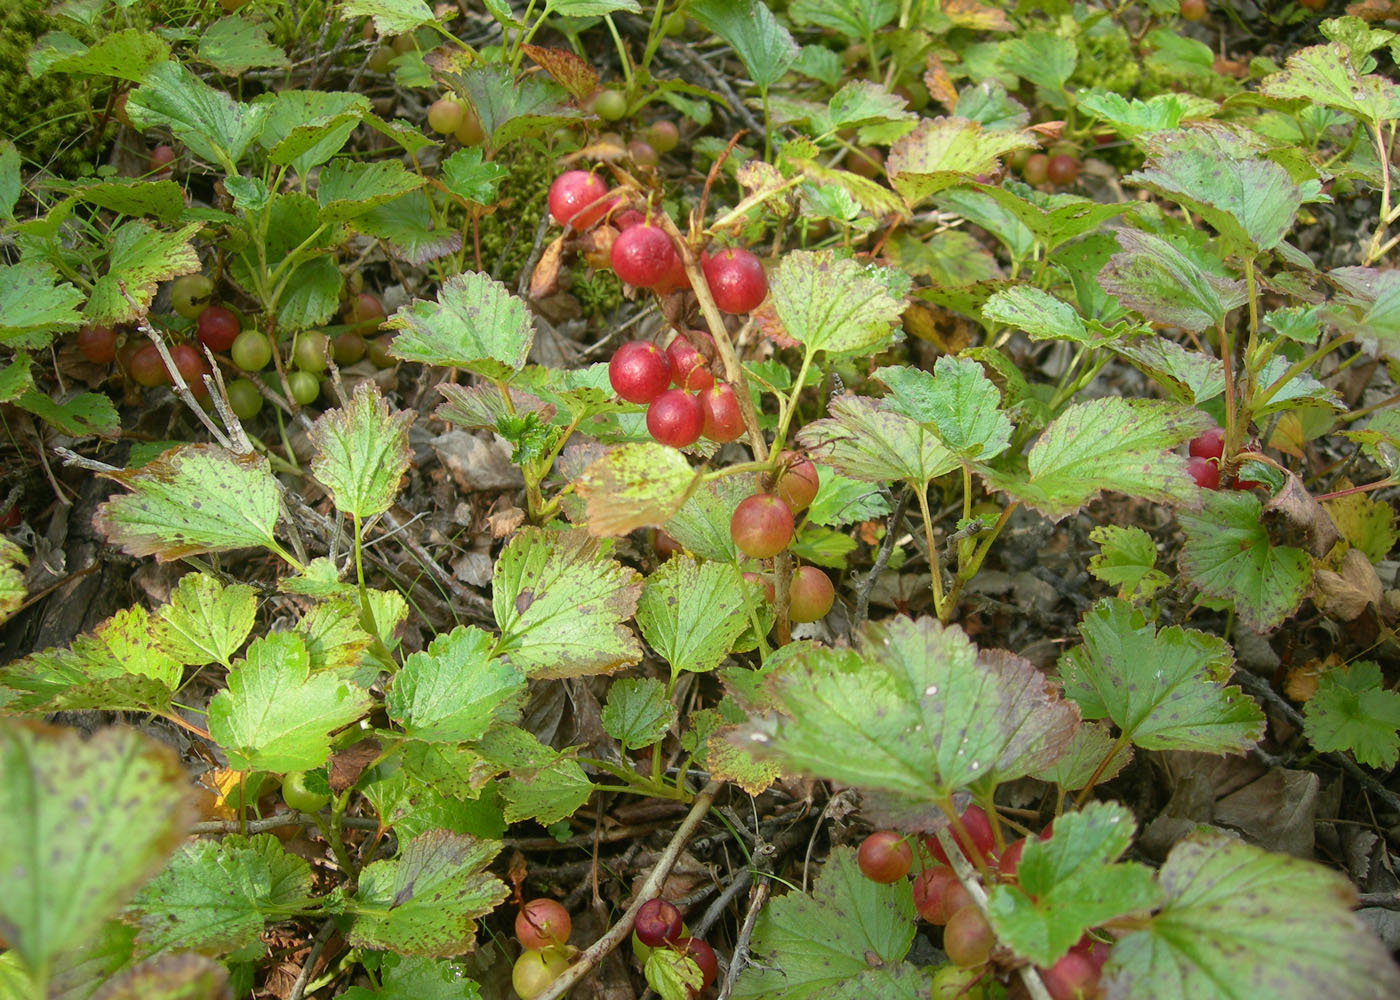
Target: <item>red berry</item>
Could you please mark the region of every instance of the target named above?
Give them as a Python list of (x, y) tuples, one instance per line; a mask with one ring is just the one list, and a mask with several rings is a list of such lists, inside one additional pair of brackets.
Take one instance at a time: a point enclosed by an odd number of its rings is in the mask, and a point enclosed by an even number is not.
[(1027, 839), (1021, 838), (1007, 846), (998, 859), (998, 869), (1003, 879), (1012, 879), (1016, 877), (1020, 859), (1025, 847)]
[(905, 877), (911, 868), (913, 860), (913, 851), (906, 839), (899, 833), (891, 831), (879, 831), (866, 837), (859, 846), (857, 853), (858, 866), (866, 878), (881, 884), (889, 884)]
[(677, 950), (685, 952), (696, 964), (702, 975), (701, 991), (709, 987), (715, 980), (718, 970), (717, 958), (713, 949), (704, 941), (691, 937), (682, 937), (674, 943)]
[(680, 389), (670, 389), (663, 392), (649, 405), (646, 416), (647, 430), (657, 442), (679, 448), (693, 444), (700, 437), (703, 427), (703, 411), (697, 397)]
[(364, 335), (372, 335), (386, 315), (383, 305), (376, 295), (366, 292), (360, 292), (350, 302), (343, 317), (346, 324), (351, 325), (354, 331)]
[(663, 296), (674, 290), (682, 288), (687, 289), (691, 288), (690, 276), (685, 272), (684, 262), (679, 254), (673, 254), (672, 262), (665, 275), (650, 287), (658, 296)]
[(1190, 21), (1198, 21), (1203, 19), (1206, 13), (1206, 9), (1205, 0), (1181, 0), (1179, 7), (1180, 13), (1183, 19)]
[(78, 349), (89, 362), (96, 364), (109, 364), (115, 359), (117, 334), (113, 328), (105, 326), (87, 326), (79, 329), (76, 340)]
[(201, 310), (196, 321), (196, 335), (200, 342), (214, 351), (221, 352), (228, 350), (241, 331), (241, 324), (236, 314), (223, 306), (211, 305)]
[(1077, 178), (1080, 169), (1078, 161), (1072, 156), (1067, 154), (1060, 154), (1050, 158), (1046, 166), (1047, 177), (1053, 183), (1059, 186), (1066, 186), (1074, 183)]
[(1048, 969), (1042, 968), (1038, 970), (1047, 991), (1053, 1000), (1091, 1000), (1099, 995), (1100, 972), (1094, 961), (1083, 953), (1072, 948)]
[(1188, 452), (1189, 456), (1211, 459), (1219, 459), (1223, 457), (1224, 441), (1224, 429), (1219, 427), (1212, 427), (1190, 441), (1188, 445)]
[(675, 942), (680, 937), (682, 929), (682, 915), (677, 907), (668, 901), (658, 897), (648, 900), (639, 908), (634, 924), (634, 932), (641, 943), (649, 947), (657, 947), (664, 943)]
[(515, 933), (522, 946), (529, 949), (541, 949), (566, 942), (571, 931), (571, 918), (562, 905), (553, 899), (538, 898), (525, 903), (515, 918)]
[(725, 382), (721, 382), (700, 394), (703, 420), (702, 435), (709, 440), (720, 442), (735, 441), (745, 433), (744, 421), (732, 386)]
[(208, 394), (208, 390), (203, 381), (203, 376), (211, 372), (209, 365), (197, 349), (189, 344), (179, 344), (170, 349), (171, 359), (193, 395), (200, 398)]
[(1197, 456), (1188, 457), (1187, 470), (1200, 488), (1211, 490), (1219, 490), (1219, 467), (1217, 461)]
[(749, 571), (742, 572), (742, 578), (761, 587), (770, 605), (774, 603), (776, 599), (776, 593), (774, 584), (771, 580), (757, 573)]
[(738, 550), (753, 558), (766, 559), (776, 555), (787, 547), (793, 535), (794, 519), (791, 510), (783, 500), (771, 494), (760, 493), (746, 498), (736, 508), (731, 518), (731, 536)]
[(768, 283), (762, 264), (756, 256), (744, 249), (730, 248), (704, 260), (703, 269), (710, 292), (716, 304), (721, 311), (733, 314), (749, 313), (760, 305), (767, 295)]
[(656, 399), (667, 387), (671, 380), (670, 362), (665, 354), (653, 344), (643, 341), (633, 341), (623, 345), (614, 354), (609, 364), (609, 380), (615, 392), (626, 401), (639, 404), (647, 404)]
[(917, 876), (912, 884), (913, 900), (921, 917), (929, 923), (939, 926), (945, 925), (952, 914), (971, 904), (971, 897), (952, 869), (944, 866), (927, 868)]
[(988, 960), (996, 938), (978, 907), (968, 904), (950, 916), (944, 930), (943, 947), (949, 958), (954, 964), (964, 968), (981, 965)]
[(679, 129), (672, 121), (663, 119), (652, 123), (646, 130), (644, 134), (646, 140), (657, 153), (666, 153), (675, 148), (679, 141)]
[(558, 224), (570, 226), (576, 230), (586, 229), (601, 220), (614, 206), (610, 199), (601, 200), (609, 191), (608, 185), (601, 177), (584, 170), (571, 170), (560, 175), (552, 182), (548, 195), (548, 204), (552, 216)]
[(802, 566), (796, 570), (790, 584), (790, 603), (789, 612), (790, 620), (795, 623), (813, 622), (821, 619), (829, 612), (834, 602), (834, 587), (826, 573), (814, 566)]
[[(985, 812), (979, 807), (973, 804), (960, 816), (963, 827), (971, 839), (970, 844), (962, 838), (955, 827), (950, 826), (949, 830), (966, 853), (975, 862), (974, 850), (985, 859), (989, 859), (995, 842), (990, 822)], [(943, 864), (948, 864), (949, 860), (938, 837), (925, 837), (925, 845), (935, 859)]]
[(659, 161), (659, 156), (656, 150), (646, 141), (639, 139), (635, 139), (627, 144), (628, 153), (634, 164), (640, 167), (649, 168), (655, 167)]
[(1251, 490), (1258, 488), (1266, 488), (1267, 484), (1262, 482), (1240, 478), (1236, 478), (1230, 485), (1231, 489), (1240, 491)]
[(622, 231), (612, 245), (610, 258), (613, 269), (622, 281), (638, 287), (654, 286), (668, 276), (677, 256), (669, 236), (658, 227), (645, 223)]
[(176, 157), (175, 152), (171, 146), (162, 144), (155, 147), (149, 155), (148, 168), (149, 172), (162, 176), (168, 176), (171, 172), (171, 166)]
[(632, 209), (627, 209), (616, 214), (613, 219), (613, 224), (617, 230), (622, 231), (646, 223), (646, 217), (639, 211)]
[(154, 387), (169, 382), (169, 374), (157, 349), (153, 343), (148, 342), (138, 347), (132, 354), (127, 367), (132, 379), (138, 384), (145, 387)]
[(1036, 153), (1029, 157), (1022, 168), (1022, 178), (1028, 184), (1035, 186), (1045, 183), (1048, 178), (1048, 167), (1050, 158), (1046, 154)]
[(714, 379), (708, 367), (708, 360), (683, 336), (678, 336), (667, 346), (666, 353), (670, 363), (673, 383), (679, 388), (697, 391), (708, 389), (714, 384)]
[(788, 503), (789, 507), (796, 512), (806, 508), (814, 499), (819, 487), (819, 481), (816, 468), (810, 461), (794, 452), (786, 451), (779, 456), (782, 463), (774, 484), (774, 492)]

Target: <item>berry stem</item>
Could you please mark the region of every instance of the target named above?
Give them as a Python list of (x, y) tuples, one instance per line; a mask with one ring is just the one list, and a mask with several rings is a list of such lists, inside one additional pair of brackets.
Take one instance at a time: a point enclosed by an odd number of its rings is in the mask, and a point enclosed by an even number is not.
[(928, 483), (922, 483), (917, 486), (917, 497), (923, 520), (931, 579), (931, 586), (935, 613), (941, 624), (946, 624), (951, 613), (951, 602), (946, 601), (942, 586), (941, 565), (933, 535), (932, 517), (927, 498)]

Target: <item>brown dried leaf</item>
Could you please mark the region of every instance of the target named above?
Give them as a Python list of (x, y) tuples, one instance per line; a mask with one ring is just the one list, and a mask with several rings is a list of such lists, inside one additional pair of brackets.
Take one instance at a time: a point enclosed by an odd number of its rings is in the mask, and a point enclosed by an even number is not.
[(1348, 549), (1343, 559), (1340, 573), (1322, 569), (1315, 570), (1313, 600), (1319, 611), (1339, 621), (1350, 622), (1360, 617), (1369, 605), (1381, 606), (1383, 593), (1381, 582), (1374, 566), (1359, 549)]
[(940, 57), (935, 52), (929, 52), (926, 58), (926, 71), (923, 77), (923, 81), (932, 99), (941, 102), (950, 113), (955, 109), (958, 98), (957, 90)]
[(558, 292), (559, 278), (561, 272), (564, 237), (562, 233), (546, 247), (531, 275), (528, 291), (529, 298), (537, 300)]
[(1298, 476), (1288, 473), (1283, 488), (1264, 505), (1262, 518), (1273, 543), (1307, 549), (1315, 558), (1322, 558), (1330, 551), (1340, 536), (1328, 513), (1308, 491)]
[(382, 749), (381, 744), (373, 738), (366, 738), (332, 755), (329, 765), (329, 783), (333, 791), (338, 794), (356, 783), (363, 772), (379, 755)]
[(587, 61), (570, 51), (525, 44), (522, 48), (526, 55), (542, 68), (578, 100), (586, 99), (596, 88), (599, 80), (598, 74)]

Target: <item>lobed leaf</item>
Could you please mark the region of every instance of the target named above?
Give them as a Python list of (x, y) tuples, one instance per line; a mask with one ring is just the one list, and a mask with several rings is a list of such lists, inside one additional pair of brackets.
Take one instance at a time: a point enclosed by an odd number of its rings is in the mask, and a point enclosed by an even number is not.
[(637, 623), (647, 644), (669, 663), (673, 678), (684, 671), (703, 672), (717, 668), (750, 624), (741, 586), (741, 576), (737, 565), (707, 561), (701, 564), (686, 554), (668, 560), (649, 575), (644, 583), (636, 614)]
[(317, 453), (311, 461), (311, 473), (329, 490), (339, 510), (361, 520), (383, 513), (393, 504), (410, 458), (408, 429), (417, 414), (406, 411), (391, 413), (377, 386), (372, 381), (362, 381), (356, 388), (350, 401), (341, 407), (324, 413), (311, 428), (310, 440)]
[(526, 680), (519, 668), (504, 659), (492, 658), (493, 637), (474, 627), (460, 626), (435, 638), (424, 651), (410, 655), (396, 674), (385, 701), (389, 718), (402, 726), (407, 737), (432, 742), (461, 742), (479, 739), (496, 722), (512, 723), (518, 720), (526, 693)]

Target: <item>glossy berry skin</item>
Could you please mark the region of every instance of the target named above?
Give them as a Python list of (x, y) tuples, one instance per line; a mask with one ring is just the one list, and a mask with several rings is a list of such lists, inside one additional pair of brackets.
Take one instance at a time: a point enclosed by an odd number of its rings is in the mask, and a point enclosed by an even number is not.
[(1053, 183), (1060, 186), (1065, 186), (1073, 184), (1077, 178), (1080, 168), (1079, 163), (1074, 157), (1067, 154), (1060, 154), (1050, 158), (1046, 168), (1048, 179)]
[(231, 355), (235, 364), (244, 371), (259, 371), (271, 361), (272, 355), (271, 343), (265, 335), (255, 330), (247, 330), (238, 335), (231, 348)]
[(968, 904), (950, 916), (944, 929), (943, 947), (949, 958), (956, 965), (966, 968), (984, 964), (988, 959), (995, 941), (994, 934), (979, 909), (974, 905)]
[(359, 333), (349, 332), (337, 335), (331, 342), (332, 357), (338, 365), (347, 365), (356, 363), (364, 357), (367, 349), (366, 341)]
[(645, 168), (653, 168), (659, 163), (659, 156), (656, 150), (648, 143), (639, 139), (635, 139), (627, 144), (628, 155), (635, 165)]
[(1206, 13), (1206, 6), (1204, 0), (1181, 0), (1179, 7), (1182, 18), (1189, 21), (1199, 21), (1203, 19)]
[(241, 325), (237, 315), (223, 306), (209, 305), (199, 312), (196, 324), (196, 335), (200, 342), (214, 351), (221, 352), (229, 350), (241, 331)]
[(793, 623), (817, 622), (829, 612), (834, 602), (834, 587), (826, 573), (814, 566), (802, 566), (795, 571), (790, 586), (790, 598), (789, 617)]
[(794, 452), (786, 451), (779, 456), (782, 464), (774, 484), (774, 492), (785, 501), (794, 512), (804, 510), (815, 497), (819, 487), (818, 473), (812, 462)]
[(573, 170), (559, 175), (552, 183), (548, 195), (548, 203), (551, 215), (557, 223), (580, 231), (590, 227), (602, 219), (612, 207), (611, 199), (598, 200), (609, 192), (608, 184), (600, 177), (587, 171)]
[(178, 344), (171, 348), (171, 359), (193, 395), (197, 398), (207, 396), (208, 390), (203, 381), (203, 376), (211, 371), (209, 365), (197, 349), (189, 344)]
[[(702, 975), (701, 991), (708, 988), (714, 981), (718, 972), (718, 962), (714, 951), (705, 941), (691, 937), (683, 937), (675, 942), (676, 950), (685, 952), (696, 964)], [(692, 996), (697, 995), (692, 991)]]
[(514, 964), (512, 971), (512, 986), (520, 1000), (533, 1000), (544, 993), (548, 988), (568, 967), (569, 961), (560, 950), (551, 948), (542, 951), (531, 949), (523, 951)]
[(572, 925), (570, 916), (561, 904), (554, 900), (546, 898), (539, 898), (526, 902), (517, 914), (514, 927), (517, 938), (525, 948), (540, 949), (565, 943), (570, 935)]
[(287, 388), (293, 400), (300, 405), (307, 405), (314, 401), (320, 393), (320, 379), (315, 375), (305, 371), (293, 371), (287, 375)]
[(368, 292), (360, 292), (351, 300), (344, 314), (344, 322), (352, 327), (353, 331), (365, 335), (373, 334), (387, 314), (378, 296)]
[(721, 382), (700, 394), (703, 421), (702, 436), (711, 441), (726, 442), (737, 440), (745, 433), (745, 427), (736, 396), (731, 385), (725, 382)]
[(148, 162), (148, 171), (159, 176), (167, 176), (171, 173), (173, 161), (176, 157), (175, 151), (171, 146), (163, 144), (157, 146), (151, 151)]
[(170, 296), (171, 306), (177, 314), (188, 319), (196, 319), (208, 304), (208, 300), (213, 291), (213, 282), (208, 276), (201, 274), (190, 274), (175, 279), (170, 285)]
[(1048, 178), (1048, 168), (1050, 159), (1046, 154), (1036, 153), (1029, 156), (1022, 168), (1022, 178), (1028, 184), (1035, 186), (1045, 183)]
[(641, 944), (652, 947), (675, 942), (680, 938), (682, 931), (682, 914), (676, 906), (668, 901), (657, 897), (647, 901), (639, 908), (634, 924), (634, 932)]
[(691, 289), (691, 284), (689, 276), (686, 272), (683, 260), (679, 254), (673, 254), (672, 261), (665, 275), (659, 281), (649, 286), (658, 296), (663, 296), (677, 289)]
[(1219, 459), (1223, 457), (1224, 443), (1224, 429), (1219, 427), (1213, 427), (1194, 438), (1188, 443), (1188, 452), (1189, 456), (1211, 459)]
[(698, 440), (703, 429), (703, 411), (697, 397), (680, 389), (669, 389), (662, 393), (649, 405), (646, 416), (646, 424), (648, 431), (657, 442), (679, 448), (686, 447)]
[(429, 128), (442, 135), (448, 135), (453, 133), (462, 125), (463, 113), (462, 106), (456, 99), (445, 97), (434, 102), (428, 109), (426, 118)]
[(1091, 1000), (1099, 995), (1100, 972), (1091, 957), (1072, 948), (1050, 967), (1037, 970), (1052, 1000)]
[(621, 120), (627, 114), (627, 99), (621, 92), (608, 89), (602, 91), (595, 96), (593, 111), (602, 120), (611, 122)]
[(698, 392), (710, 388), (714, 383), (714, 378), (709, 369), (707, 360), (685, 337), (677, 336), (665, 350), (670, 364), (673, 384), (680, 388)]
[[(973, 849), (985, 859), (990, 858), (995, 841), (990, 822), (985, 812), (980, 807), (972, 805), (960, 817), (964, 829), (971, 840), (971, 844), (966, 843), (955, 827), (949, 826), (949, 832), (954, 835), (956, 841), (974, 862)], [(942, 864), (949, 864), (949, 859), (937, 836), (925, 837), (925, 845), (935, 859)]]
[(76, 339), (78, 349), (85, 359), (94, 364), (108, 364), (115, 360), (117, 334), (113, 328), (105, 326), (85, 326), (79, 330)]
[(872, 881), (882, 884), (890, 884), (903, 878), (908, 874), (913, 862), (913, 851), (906, 839), (899, 833), (891, 831), (878, 831), (864, 838), (857, 851), (857, 863), (863, 875)]
[(937, 866), (926, 869), (915, 878), (912, 885), (913, 899), (917, 910), (922, 918), (933, 925), (940, 926), (946, 924), (951, 915), (971, 903), (971, 897), (952, 869), (944, 866)]
[(1197, 456), (1192, 456), (1187, 459), (1187, 470), (1200, 488), (1211, 490), (1218, 490), (1220, 486), (1219, 467), (1217, 461)]
[(1027, 841), (1026, 838), (1021, 838), (1008, 845), (998, 858), (997, 863), (999, 872), (1003, 879), (1016, 879), (1018, 866)]
[(128, 373), (137, 384), (147, 388), (169, 383), (169, 374), (159, 353), (154, 344), (148, 342), (134, 351), (128, 364)]
[(377, 368), (384, 369), (392, 368), (397, 362), (390, 352), (394, 339), (393, 334), (385, 334), (367, 341), (367, 357)]
[(454, 136), (460, 144), (466, 147), (478, 146), (485, 140), (485, 134), (478, 115), (474, 108), (463, 104), (463, 116), (461, 124), (454, 132)]
[(252, 382), (246, 379), (240, 378), (229, 382), (226, 388), (230, 406), (235, 414), (242, 420), (252, 419), (259, 413), (263, 405), (263, 398)]
[(299, 335), (294, 344), (292, 353), (295, 364), (303, 371), (317, 373), (324, 371), (328, 368), (327, 354), (330, 340), (323, 334), (313, 331), (307, 331)]
[(665, 391), (671, 380), (670, 362), (666, 354), (653, 344), (645, 341), (633, 341), (620, 346), (609, 362), (609, 382), (619, 397), (629, 402), (640, 404), (649, 404)]
[(616, 214), (613, 218), (613, 224), (619, 232), (645, 223), (647, 218), (640, 212), (634, 209), (627, 209)]
[(610, 254), (611, 267), (622, 281), (638, 287), (650, 287), (667, 278), (676, 260), (676, 253), (668, 235), (658, 227), (645, 223), (622, 231), (614, 242)]
[(731, 518), (731, 536), (738, 550), (753, 558), (764, 559), (777, 555), (786, 548), (793, 536), (794, 520), (791, 510), (784, 501), (772, 494), (755, 494), (742, 501), (736, 508)]
[(675, 148), (679, 141), (679, 131), (676, 125), (670, 120), (663, 119), (652, 123), (645, 132), (645, 138), (648, 143), (657, 153), (664, 154)]
[(317, 792), (308, 787), (305, 771), (289, 772), (282, 780), (282, 797), (288, 806), (297, 811), (307, 813), (316, 813), (330, 802), (329, 794)]
[(730, 248), (704, 260), (703, 269), (710, 292), (720, 311), (732, 314), (746, 314), (759, 306), (767, 296), (768, 284), (762, 264), (756, 256), (744, 249)]

